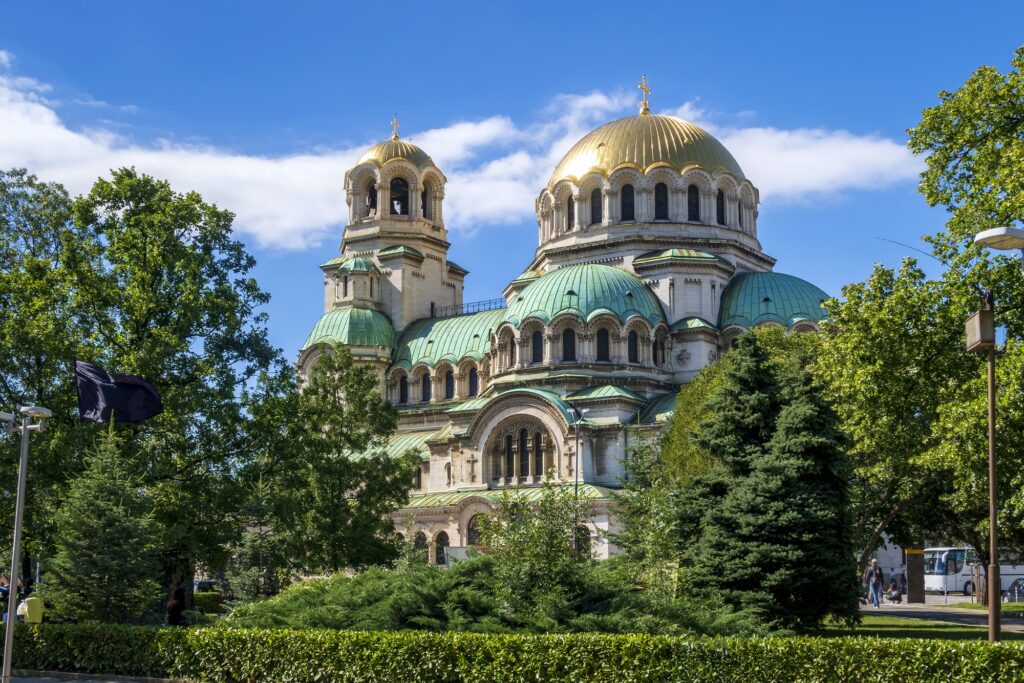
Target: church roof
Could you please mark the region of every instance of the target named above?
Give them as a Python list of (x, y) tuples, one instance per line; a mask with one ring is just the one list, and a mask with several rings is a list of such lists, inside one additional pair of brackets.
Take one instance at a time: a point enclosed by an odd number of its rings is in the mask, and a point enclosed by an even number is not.
[(641, 423), (647, 424), (656, 423), (664, 423), (669, 419), (674, 411), (676, 397), (677, 393), (667, 393), (662, 395), (653, 397), (641, 411), (640, 419)]
[(305, 350), (317, 344), (325, 343), (355, 346), (376, 346), (391, 347), (394, 339), (394, 330), (388, 318), (380, 312), (361, 308), (348, 307), (326, 312), (317, 323), (300, 350)]
[[(504, 490), (484, 489), (472, 489), (468, 490), (431, 493), (412, 494), (403, 509), (422, 508), (452, 507), (469, 498), (481, 498), (494, 505), (500, 504)], [(613, 494), (613, 489), (596, 485), (579, 483), (579, 498), (586, 500), (606, 500), (611, 498)], [(539, 487), (524, 487), (513, 489), (507, 489), (517, 501), (528, 503), (539, 501), (543, 493), (543, 489)], [(574, 484), (563, 484), (562, 487), (570, 487)]]
[(703, 329), (714, 330), (716, 329), (715, 325), (703, 318), (695, 316), (691, 316), (682, 319), (674, 323), (670, 326), (670, 330), (674, 331), (686, 329)]
[(420, 251), (412, 247), (405, 245), (391, 245), (380, 250), (378, 254), (379, 258), (383, 258), (397, 255), (408, 256), (416, 259), (423, 260), (424, 256)]
[(672, 248), (670, 249), (648, 252), (634, 259), (634, 266), (652, 265), (662, 263), (680, 262), (699, 263), (707, 263), (726, 262), (718, 256), (707, 252), (691, 249)]
[(817, 323), (826, 318), (826, 312), (821, 303), (830, 298), (824, 291), (812, 284), (797, 277), (780, 273), (765, 272), (761, 273), (742, 273), (731, 279), (722, 296), (719, 320), (719, 328), (724, 330), (729, 324), (748, 328), (764, 323), (773, 322), (789, 327), (805, 319)]
[(389, 161), (396, 159), (406, 160), (419, 168), (433, 163), (428, 154), (417, 146), (407, 141), (399, 139), (389, 139), (370, 148), (357, 161), (356, 166), (368, 162), (372, 162), (379, 166), (381, 166)]
[(480, 360), (489, 349), (489, 333), (497, 327), (505, 313), (505, 309), (495, 309), (488, 311), (467, 315), (442, 318), (427, 318), (414, 321), (402, 332), (395, 349), (394, 362), (407, 368), (421, 362), (431, 367), (443, 359), (455, 364), (467, 356)]
[(321, 267), (330, 266), (336, 266), (341, 270), (347, 270), (353, 272), (370, 272), (379, 270), (372, 260), (362, 257), (336, 257), (321, 265)]
[(680, 172), (692, 164), (713, 172), (720, 170), (729, 172), (740, 181), (745, 177), (741, 168), (729, 151), (716, 139), (699, 126), (671, 116), (657, 115), (638, 115), (625, 117), (608, 123), (587, 134), (572, 147), (555, 169), (548, 184), (550, 189), (563, 179), (577, 180), (592, 170), (606, 176), (620, 168), (627, 167), (643, 172), (658, 166), (666, 166)]
[(536, 317), (547, 322), (566, 312), (586, 321), (602, 313), (614, 314), (622, 323), (639, 315), (654, 325), (665, 320), (661, 305), (653, 294), (640, 279), (622, 269), (596, 264), (584, 264), (559, 268), (533, 281), (514, 297), (503, 319), (517, 326), (528, 317)]
[(645, 400), (635, 393), (625, 388), (612, 385), (594, 385), (570, 394), (565, 397), (569, 401), (592, 399), (620, 398), (638, 402), (642, 402)]

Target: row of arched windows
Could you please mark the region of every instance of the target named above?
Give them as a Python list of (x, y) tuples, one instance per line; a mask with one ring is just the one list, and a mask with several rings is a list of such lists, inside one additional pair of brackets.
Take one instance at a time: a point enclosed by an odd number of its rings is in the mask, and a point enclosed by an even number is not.
[[(418, 379), (419, 396), (417, 400), (421, 403), (429, 403), (433, 397), (433, 380), (429, 371), (424, 370)], [(441, 376), (441, 400), (453, 400), (456, 396), (456, 381), (453, 369), (448, 369)], [(409, 378), (404, 372), (398, 378), (396, 395), (393, 399), (393, 403), (404, 405), (411, 403)], [(480, 390), (479, 372), (475, 367), (471, 367), (466, 375), (465, 397), (474, 397), (478, 395)]]
[[(444, 565), (446, 561), (446, 549), (450, 547), (450, 537), (446, 531), (439, 531), (433, 540), (433, 557), (430, 556), (431, 545), (425, 532), (419, 530), (413, 538), (413, 547), (422, 562), (431, 562), (436, 565)], [(592, 548), (592, 536), (590, 531), (585, 525), (578, 525), (575, 530), (573, 542), (574, 547), (577, 552), (590, 554)], [(479, 515), (474, 515), (468, 522), (466, 532), (466, 544), (471, 547), (480, 545), (482, 540), (479, 528)], [(404, 535), (398, 532), (395, 536), (399, 543), (404, 542)]]
[[(389, 182), (389, 215), (410, 215), (410, 192), (408, 180), (401, 177), (395, 177)], [(376, 215), (378, 200), (378, 194), (375, 182), (371, 180), (366, 191), (367, 197), (364, 216), (371, 216)], [(431, 192), (431, 187), (429, 183), (424, 183), (423, 190), (420, 194), (421, 214), (424, 218), (432, 218), (432, 203), (429, 199)]]
[[(608, 328), (602, 327), (596, 331), (593, 352), (593, 361), (600, 363), (624, 362), (631, 364), (638, 364), (642, 362), (640, 355), (640, 336), (636, 330), (630, 330), (625, 337), (625, 357), (618, 359), (614, 357), (612, 346), (612, 333)], [(572, 328), (564, 328), (559, 337), (561, 354), (560, 358), (551, 362), (575, 362), (579, 361), (577, 331)], [(540, 330), (535, 330), (530, 334), (529, 351), (530, 364), (536, 365), (544, 362), (544, 333)], [(651, 361), (660, 366), (665, 362), (665, 341), (657, 338), (651, 344)], [(516, 365), (518, 342), (514, 334), (507, 339), (504, 347), (509, 368)]]
[(524, 428), (519, 431), (517, 440), (510, 434), (505, 436), (502, 459), (495, 458), (492, 462), (492, 479), (496, 480), (503, 477), (507, 480), (518, 478), (524, 482), (529, 476), (539, 480), (545, 473), (543, 438), (541, 432), (530, 433)]
[[(619, 221), (628, 222), (637, 220), (636, 215), (635, 189), (632, 184), (624, 184), (619, 191)], [(654, 221), (670, 221), (669, 191), (667, 183), (657, 183), (654, 188)], [(695, 183), (687, 187), (686, 214), (686, 221), (698, 223), (707, 223), (706, 217), (702, 216), (700, 189)], [(598, 225), (604, 221), (604, 208), (601, 188), (594, 188), (589, 195), (590, 215), (588, 225)], [(715, 223), (723, 226), (727, 225), (726, 208), (726, 198), (723, 190), (718, 190), (715, 199)], [(570, 196), (567, 200), (566, 217), (566, 230), (572, 230), (576, 223), (576, 208), (574, 199)], [(743, 227), (743, 211), (739, 210), (738, 215), (739, 226)]]

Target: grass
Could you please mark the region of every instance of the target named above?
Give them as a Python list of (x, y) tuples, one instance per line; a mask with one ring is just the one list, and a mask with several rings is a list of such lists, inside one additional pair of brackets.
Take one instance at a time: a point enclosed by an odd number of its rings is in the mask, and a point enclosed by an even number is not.
[[(940, 607), (949, 608), (957, 608), (987, 611), (987, 605), (983, 605), (979, 602), (966, 602), (944, 605), (940, 605)], [(1024, 602), (1011, 602), (1009, 603), (1002, 603), (1001, 612), (1005, 613), (1016, 612), (1024, 612)]]
[[(860, 626), (852, 628), (840, 626), (831, 626), (823, 629), (817, 634), (826, 637), (869, 637), (892, 638), (913, 638), (917, 639), (930, 638), (945, 640), (987, 640), (987, 632), (986, 628), (945, 622), (938, 622), (916, 618), (865, 614)], [(1024, 641), (1024, 633), (1010, 632), (1003, 630), (1001, 639), (1009, 641)]]

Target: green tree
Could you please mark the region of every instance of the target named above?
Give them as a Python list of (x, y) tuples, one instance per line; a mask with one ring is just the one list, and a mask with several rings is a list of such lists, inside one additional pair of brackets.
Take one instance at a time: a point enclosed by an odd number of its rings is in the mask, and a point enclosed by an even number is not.
[(160, 530), (149, 508), (138, 466), (127, 457), (123, 439), (112, 433), (103, 433), (89, 456), (85, 471), (72, 482), (55, 519), (57, 533), (56, 555), (50, 568), (45, 595), (60, 616), (109, 623), (123, 623), (137, 620), (158, 603), (161, 593), (159, 580), (161, 567), (159, 551)]
[(249, 275), (255, 262), (232, 232), (232, 214), (203, 201), (197, 193), (176, 193), (168, 183), (122, 168), (107, 179), (99, 179), (88, 194), (74, 201), (74, 222), (90, 239), (75, 275), (72, 298), (82, 310), (94, 360), (114, 370), (145, 376), (161, 391), (165, 410), (159, 417), (125, 431), (129, 450), (145, 464), (145, 478), (156, 518), (164, 532), (162, 548), (167, 586), (190, 585), (195, 563), (223, 567), (226, 546), (240, 533), (239, 513), (245, 493), (235, 474), (254, 452), (247, 436), (243, 388), (261, 372), (272, 369), (279, 353), (267, 341), (266, 316), (258, 310), (269, 298)]
[(336, 571), (349, 567), (388, 563), (397, 556), (397, 546), (391, 539), (393, 526), (387, 515), (405, 503), (419, 457), (409, 454), (393, 458), (386, 447), (397, 422), (395, 410), (380, 396), (378, 371), (369, 365), (356, 363), (347, 348), (324, 346), (301, 390), (294, 379), (268, 376), (254, 395), (250, 440), (259, 451), (244, 476), (251, 480), (262, 478), (273, 490), (274, 508), (271, 526), (288, 542), (290, 554), (300, 568), (310, 571)]
[(691, 506), (701, 507), (699, 543), (692, 552), (694, 584), (720, 592), (729, 604), (758, 614), (763, 621), (785, 627), (810, 628), (818, 625), (828, 615), (855, 619), (857, 612), (856, 569), (849, 535), (846, 461), (834, 414), (813, 384), (809, 373), (798, 365), (784, 369), (776, 366), (755, 333), (741, 336), (727, 374), (730, 383), (712, 400), (709, 420), (702, 425), (696, 440), (723, 456), (724, 471), (707, 475), (695, 490), (704, 495), (691, 497)]
[(674, 410), (659, 448), (659, 459), (660, 475), (682, 482), (688, 482), (711, 471), (718, 463), (714, 453), (708, 451), (695, 442), (693, 435), (697, 428), (707, 417), (707, 407), (711, 399), (727, 385), (726, 374), (730, 357), (727, 353), (717, 362), (705, 367), (689, 382), (681, 387), (675, 399)]
[[(72, 360), (77, 356), (89, 356), (88, 324), (84, 321), (82, 309), (73, 293), (81, 260), (89, 257), (88, 234), (72, 222), (72, 202), (66, 191), (58, 184), (42, 182), (22, 168), (0, 173), (0, 349), (0, 409), (11, 411), (18, 405), (39, 404), (54, 411), (45, 431), (32, 436), (31, 494), (26, 502), (24, 532), (23, 575), (31, 579), (28, 557), (49, 555), (55, 535), (52, 512), (65, 496), (68, 476), (81, 471), (85, 440), (79, 427), (72, 376)], [(0, 453), (0, 471), (8, 485), (0, 491), (0, 529), (9, 537), (12, 527), (18, 448), (16, 440), (6, 439)]]

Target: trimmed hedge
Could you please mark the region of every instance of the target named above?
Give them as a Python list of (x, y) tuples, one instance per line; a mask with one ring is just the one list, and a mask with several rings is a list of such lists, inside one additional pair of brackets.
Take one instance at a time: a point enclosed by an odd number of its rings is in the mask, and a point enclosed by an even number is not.
[(1017, 645), (929, 640), (884, 640), (869, 638), (702, 638), (694, 640), (664, 636), (588, 634), (530, 636), (419, 632), (362, 632), (319, 630), (182, 629), (176, 628), (54, 624), (18, 628), (14, 663), (16, 668), (176, 678), (221, 683), (314, 682), (412, 682), (613, 681), (617, 683), (646, 681), (717, 682), (808, 681), (1012, 681), (1024, 679), (1024, 648)]

